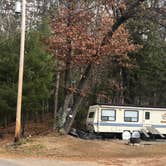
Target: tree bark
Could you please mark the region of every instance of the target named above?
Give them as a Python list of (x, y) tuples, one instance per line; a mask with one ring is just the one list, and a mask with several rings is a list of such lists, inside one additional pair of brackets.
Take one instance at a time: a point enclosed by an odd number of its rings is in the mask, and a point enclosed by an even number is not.
[(43, 99), (42, 104), (42, 111), (40, 121), (43, 122), (44, 122), (45, 116), (45, 101)]
[(119, 83), (120, 87), (120, 91), (119, 98), (119, 103), (120, 105), (124, 105), (124, 88), (123, 75), (123, 70), (124, 69), (120, 68), (120, 73), (119, 71), (120, 79), (120, 85)]
[(156, 106), (157, 104), (157, 94), (158, 93), (154, 92), (153, 99), (153, 106)]
[[(75, 117), (77, 112), (77, 109), (82, 101), (83, 97), (82, 95), (81, 97), (80, 91), (84, 89), (86, 87), (87, 83), (87, 82), (89, 79), (92, 67), (92, 64), (89, 64), (86, 69), (77, 87), (78, 92), (74, 98), (73, 104), (70, 111), (69, 111), (67, 115), (66, 120), (63, 127), (60, 131), (62, 134), (67, 134), (69, 132)], [(72, 95), (71, 96), (72, 98)]]
[(8, 124), (8, 118), (6, 114), (4, 117), (4, 128), (7, 128)]
[(26, 120), (26, 111), (24, 111), (26, 110), (22, 111), (22, 125), (21, 136), (24, 137), (25, 136), (25, 132)]
[[(71, 69), (72, 53), (72, 46), (71, 39), (70, 35), (68, 36), (67, 37), (67, 43), (68, 51), (66, 55), (66, 66), (65, 70), (64, 87), (64, 94), (65, 98), (64, 99), (64, 103), (62, 107), (60, 108), (59, 113), (59, 128), (60, 128), (64, 125), (66, 117), (67, 111), (69, 107), (70, 102), (72, 98), (72, 94), (71, 93), (68, 89), (71, 85)], [(68, 12), (67, 23), (67, 27), (70, 28), (71, 24), (71, 13), (70, 13), (72, 9), (72, 3), (70, 2), (67, 3)]]
[(59, 90), (60, 76), (60, 72), (59, 71), (57, 72), (56, 83), (55, 95), (54, 106), (54, 115), (53, 130), (55, 131), (57, 128), (57, 117), (58, 103), (58, 98)]

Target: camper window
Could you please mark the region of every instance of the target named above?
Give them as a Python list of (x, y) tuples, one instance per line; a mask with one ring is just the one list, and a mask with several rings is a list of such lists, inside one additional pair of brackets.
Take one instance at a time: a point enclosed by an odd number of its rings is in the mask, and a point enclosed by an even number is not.
[(149, 120), (150, 118), (150, 112), (145, 112), (145, 120)]
[(94, 116), (94, 112), (90, 112), (88, 118), (93, 118)]
[(115, 121), (116, 119), (116, 114), (115, 110), (103, 109), (101, 112), (101, 120), (104, 121)]
[(138, 111), (126, 110), (124, 116), (124, 121), (127, 122), (138, 122)]

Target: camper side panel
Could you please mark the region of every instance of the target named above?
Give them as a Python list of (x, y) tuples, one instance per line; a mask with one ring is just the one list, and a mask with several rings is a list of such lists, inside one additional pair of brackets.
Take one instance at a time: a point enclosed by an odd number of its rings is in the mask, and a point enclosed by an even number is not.
[(110, 133), (110, 132), (115, 133), (121, 133), (126, 130), (131, 131), (136, 131), (141, 129), (143, 125), (143, 110), (139, 110), (123, 109), (117, 109), (111, 108), (107, 107), (109, 108), (100, 108), (99, 113), (99, 117), (100, 117), (98, 125), (98, 128), (99, 132)]
[[(166, 134), (166, 109), (165, 111), (161, 111), (156, 109), (157, 110), (150, 110), (152, 111), (144, 110), (144, 118), (143, 122), (144, 126), (152, 126), (157, 129), (160, 133), (165, 134)], [(147, 113), (148, 112), (150, 113)]]

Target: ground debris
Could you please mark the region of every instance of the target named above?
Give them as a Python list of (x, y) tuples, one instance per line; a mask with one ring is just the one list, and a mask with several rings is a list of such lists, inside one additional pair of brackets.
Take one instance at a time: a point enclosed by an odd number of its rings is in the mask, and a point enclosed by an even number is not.
[(72, 128), (69, 134), (75, 137), (88, 140), (99, 139), (103, 138), (99, 135), (94, 134), (96, 133), (90, 133), (86, 131), (82, 130), (79, 130)]

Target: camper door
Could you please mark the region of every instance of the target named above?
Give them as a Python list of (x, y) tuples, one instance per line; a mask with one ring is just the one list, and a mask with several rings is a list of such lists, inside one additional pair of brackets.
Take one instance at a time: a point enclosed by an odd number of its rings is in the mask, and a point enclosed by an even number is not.
[(151, 112), (147, 110), (144, 110), (143, 113), (143, 120), (144, 124), (145, 124), (149, 125), (150, 123), (151, 116)]

